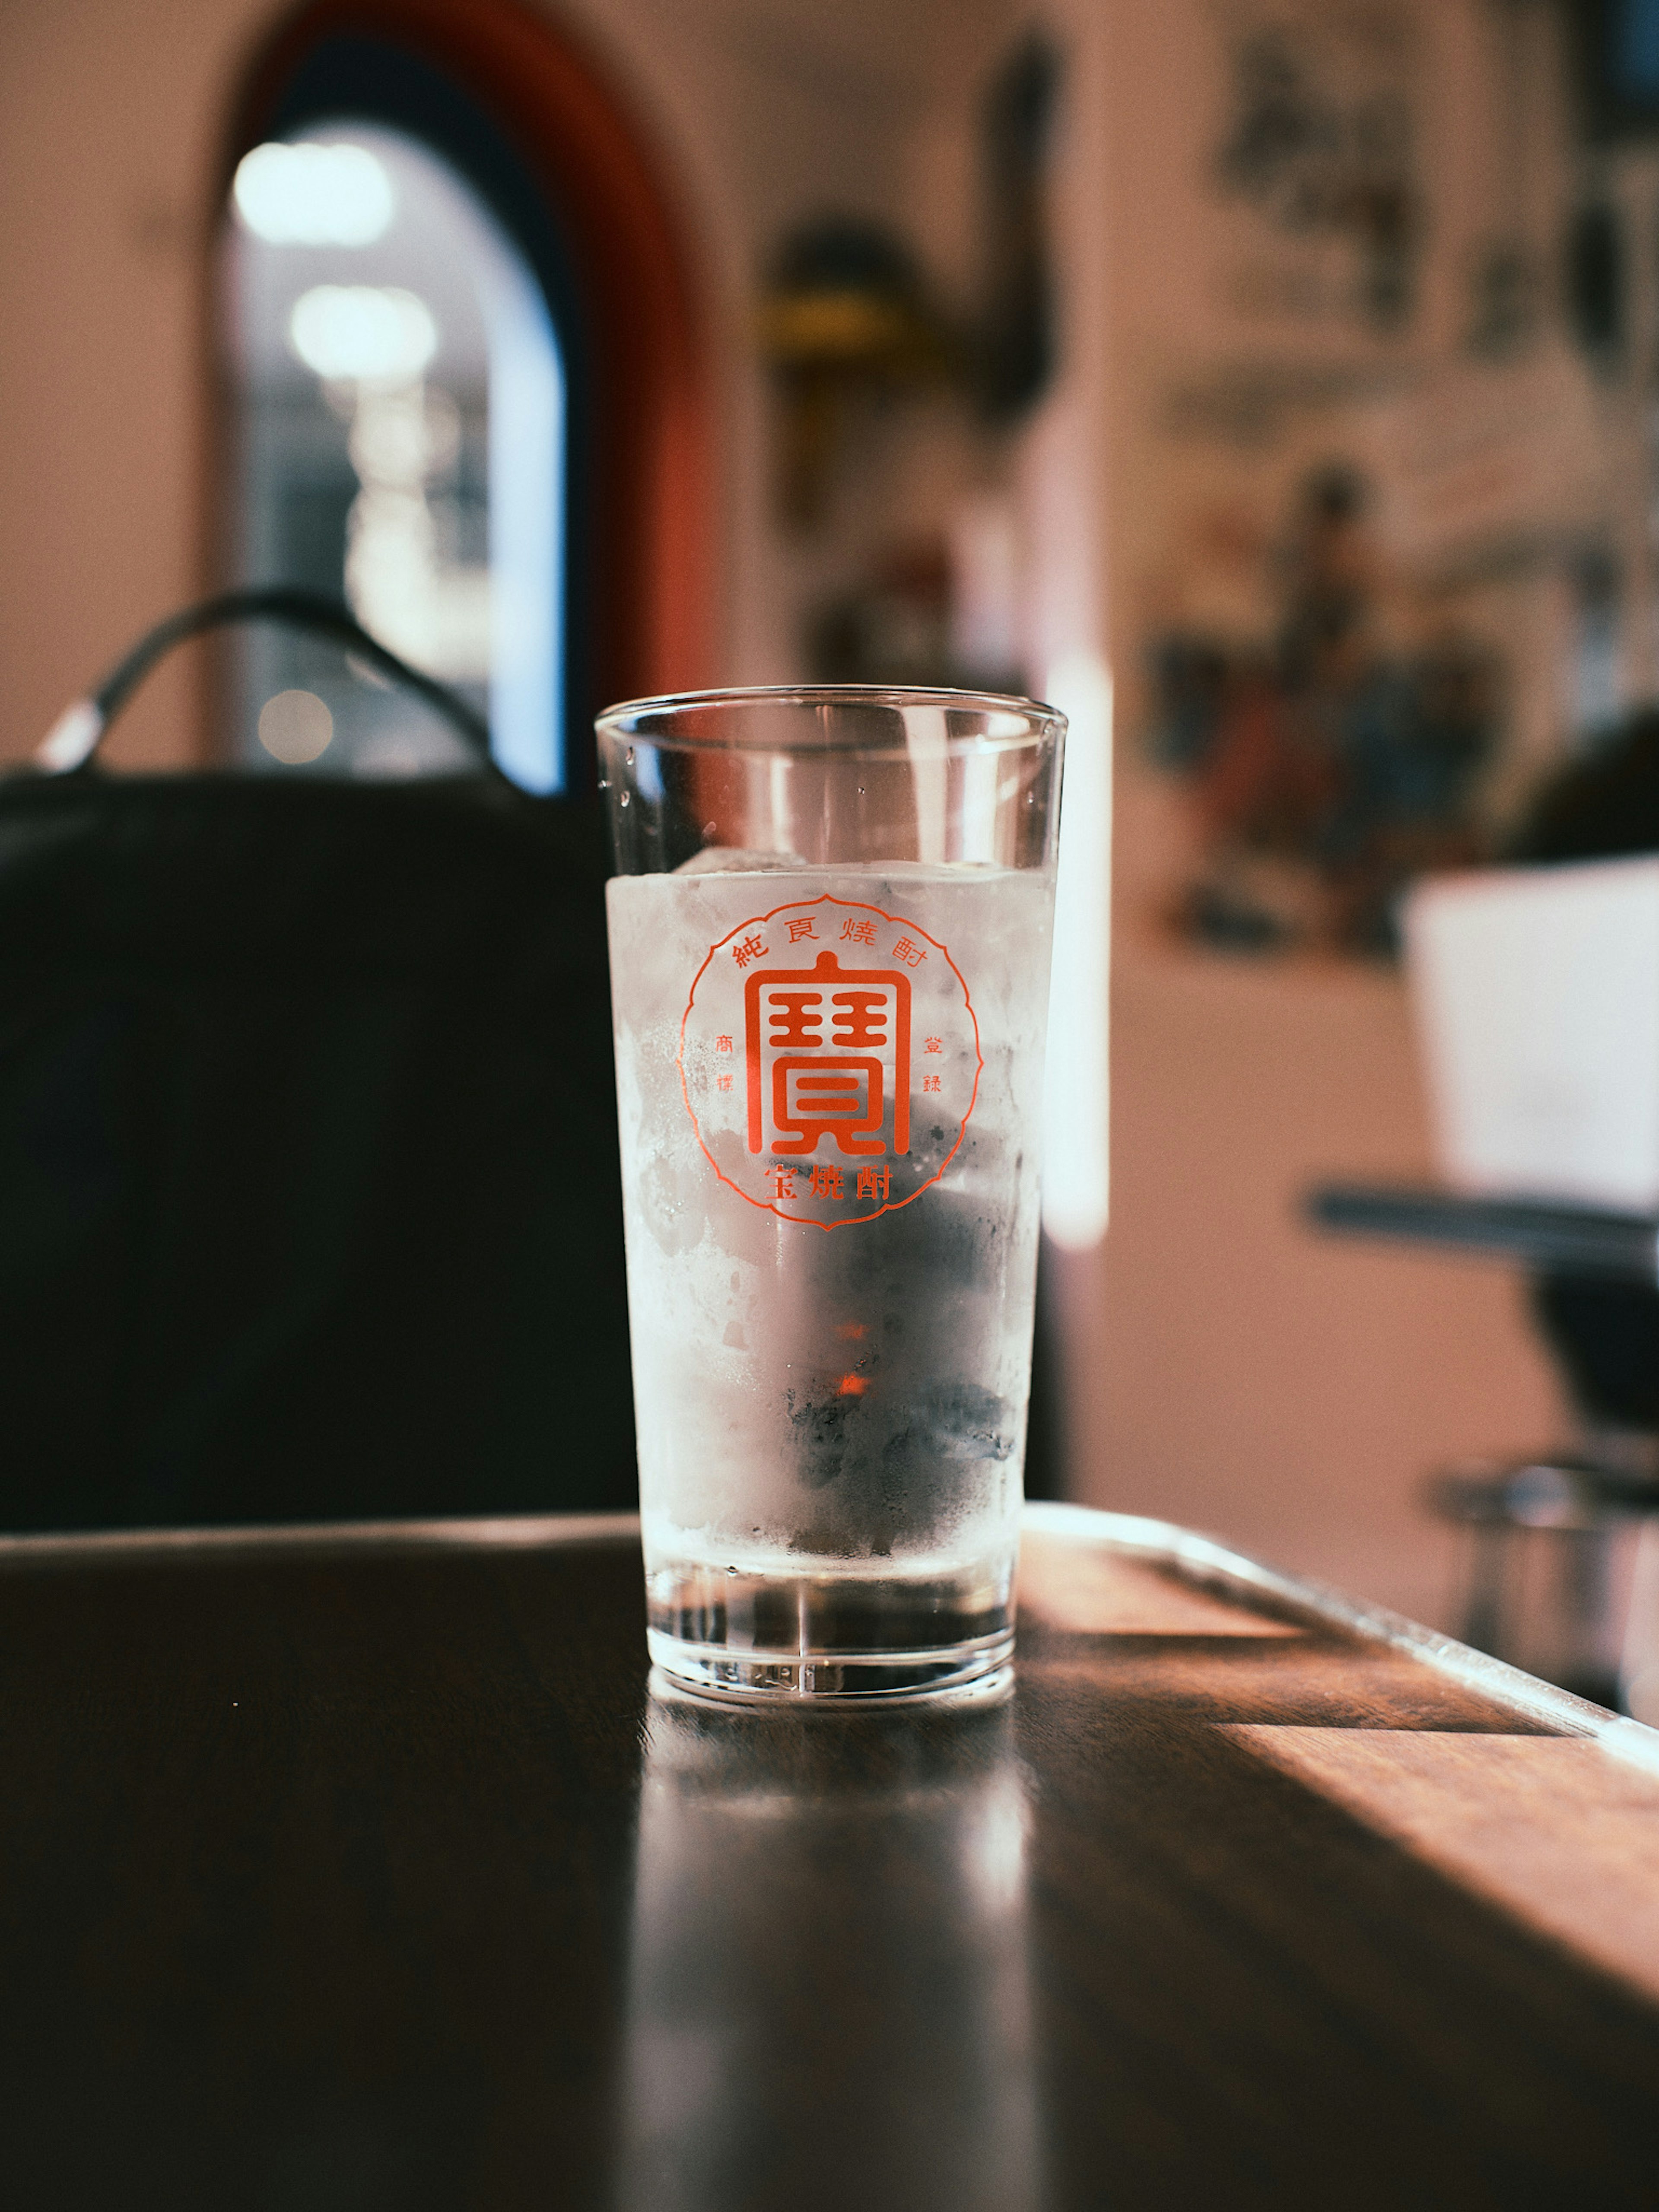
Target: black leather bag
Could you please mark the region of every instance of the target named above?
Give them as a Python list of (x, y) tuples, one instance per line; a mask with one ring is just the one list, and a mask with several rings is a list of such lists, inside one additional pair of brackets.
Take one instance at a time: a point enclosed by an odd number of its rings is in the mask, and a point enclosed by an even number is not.
[[(0, 1527), (21, 1529), (494, 1513), (630, 1504), (635, 1477), (599, 826), (586, 810), (524, 795), (488, 766), (485, 732), (463, 702), (379, 649), (342, 608), (304, 592), (231, 593), (164, 624), (58, 726), (51, 757), (82, 764), (0, 782)], [(94, 766), (95, 738), (151, 662), (179, 635), (253, 614), (325, 632), (427, 697), (478, 751), (476, 774), (394, 785), (235, 772), (111, 777)]]

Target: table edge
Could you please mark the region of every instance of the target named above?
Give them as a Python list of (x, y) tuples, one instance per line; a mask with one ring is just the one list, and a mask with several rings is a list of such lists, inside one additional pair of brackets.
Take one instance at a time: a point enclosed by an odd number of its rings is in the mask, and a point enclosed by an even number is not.
[[(1625, 1762), (1659, 1774), (1659, 1729), (1615, 1714), (1382, 1607), (1239, 1552), (1224, 1540), (1158, 1519), (1066, 1503), (1029, 1500), (1022, 1516), (1026, 1532), (1054, 1540), (1103, 1547), (1170, 1568), (1184, 1579), (1287, 1607), (1321, 1625), (1388, 1648), (1560, 1733), (1589, 1740)], [(0, 1568), (125, 1563), (203, 1555), (351, 1551), (523, 1550), (624, 1540), (639, 1535), (637, 1514), (608, 1512), (0, 1534)]]
[(623, 1540), (639, 1534), (639, 1516), (625, 1511), (331, 1522), (263, 1523), (0, 1534), (0, 1570), (11, 1565), (167, 1557), (170, 1555), (276, 1551), (530, 1548), (545, 1546)]
[(1060, 1503), (1030, 1501), (1024, 1508), (1026, 1531), (1078, 1543), (1093, 1542), (1170, 1567), (1186, 1580), (1232, 1589), (1291, 1608), (1329, 1627), (1378, 1644), (1561, 1733), (1591, 1740), (1609, 1754), (1650, 1772), (1659, 1773), (1659, 1729), (1615, 1713), (1387, 1608), (1310, 1577), (1285, 1571), (1235, 1549), (1224, 1540), (1158, 1519)]

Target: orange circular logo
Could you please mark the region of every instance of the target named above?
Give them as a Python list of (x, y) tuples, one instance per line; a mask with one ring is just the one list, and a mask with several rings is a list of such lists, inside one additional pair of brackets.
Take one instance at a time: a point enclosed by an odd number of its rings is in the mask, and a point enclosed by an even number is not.
[(738, 923), (712, 947), (693, 981), (682, 1025), (678, 1059), (684, 1094), (702, 1149), (721, 1181), (751, 1205), (827, 1231), (872, 1219), (912, 1201), (942, 1176), (957, 1153), (975, 1102), (983, 1058), (969, 986), (945, 945), (913, 921), (876, 906), (827, 896), (784, 904)]

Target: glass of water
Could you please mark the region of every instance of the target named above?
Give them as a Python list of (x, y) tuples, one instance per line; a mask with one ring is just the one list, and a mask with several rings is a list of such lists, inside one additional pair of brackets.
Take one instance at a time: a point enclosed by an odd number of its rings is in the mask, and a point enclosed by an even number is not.
[(1038, 1152), (1064, 718), (1030, 702), (949, 692), (840, 686), (690, 695), (617, 706), (599, 719), (601, 763), (618, 869), (607, 893), (650, 1653), (666, 1674), (702, 1690), (750, 1698), (896, 1696), (998, 1683), (1010, 1662), (1038, 1227)]

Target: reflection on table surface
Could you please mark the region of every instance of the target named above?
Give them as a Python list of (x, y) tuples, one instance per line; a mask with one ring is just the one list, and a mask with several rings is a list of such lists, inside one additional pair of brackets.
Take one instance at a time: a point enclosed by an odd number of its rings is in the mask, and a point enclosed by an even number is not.
[(624, 2201), (672, 2212), (787, 2202), (802, 2174), (832, 2165), (848, 2204), (880, 2203), (969, 2212), (1022, 2212), (1042, 2201), (1025, 1930), (1027, 1801), (1008, 1708), (908, 1714), (720, 1709), (680, 1694), (655, 1677), (647, 1714), (627, 2002), (621, 2158)]

